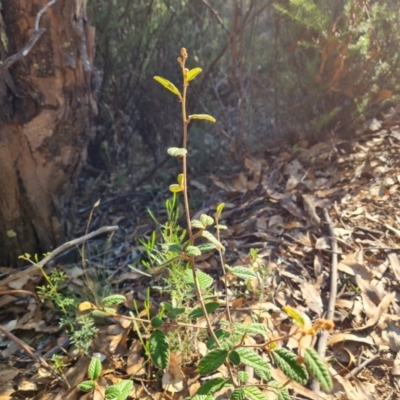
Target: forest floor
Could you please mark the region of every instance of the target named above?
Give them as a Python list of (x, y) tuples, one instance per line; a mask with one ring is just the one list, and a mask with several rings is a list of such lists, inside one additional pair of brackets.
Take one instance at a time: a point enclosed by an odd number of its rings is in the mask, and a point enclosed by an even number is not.
[[(232, 304), (234, 318), (241, 322), (251, 318), (253, 309), (269, 310), (265, 323), (272, 332), (288, 332), (290, 325), (282, 307), (290, 305), (314, 320), (325, 316), (333, 289), (336, 293), (334, 316), (335, 327), (328, 338), (326, 355), (334, 381), (332, 393), (318, 395), (291, 382), (288, 386), (294, 398), (315, 399), (387, 400), (400, 398), (400, 122), (398, 114), (381, 121), (373, 120), (351, 141), (330, 139), (310, 148), (272, 148), (246, 159), (243, 171), (233, 175), (224, 175), (217, 171), (211, 176), (190, 180), (197, 197), (206, 192), (205, 202), (198, 200), (196, 214), (214, 212), (217, 203), (226, 202), (222, 219), (229, 228), (222, 238), (227, 250), (225, 256), (229, 265), (247, 265), (251, 262), (250, 249), (257, 249), (257, 264), (268, 271), (262, 284), (253, 282), (251, 287), (243, 287), (233, 280), (229, 289), (237, 297)], [(85, 394), (76, 388), (86, 378), (90, 357), (76, 355), (58, 324), (59, 313), (51, 302), (39, 303), (35, 290), (42, 277), (36, 269), (22, 276), (10, 275), (3, 268), (0, 280), (0, 322), (4, 329), (27, 344), (32, 354), (26, 354), (14, 339), (0, 334), (0, 399), (98, 399), (101, 395)], [(155, 226), (146, 212), (147, 207), (160, 210), (166, 191), (155, 190), (148, 184), (119, 199), (115, 186), (103, 182), (101, 177), (86, 183), (86, 191), (102, 193), (102, 198), (117, 196), (106, 208), (98, 207), (91, 217), (90, 230), (106, 225), (120, 225), (110, 241), (98, 238), (85, 243), (85, 262), (51, 264), (48, 269), (60, 268), (68, 275), (68, 289), (80, 294), (80, 301), (92, 300), (85, 279), (85, 270), (88, 266), (104, 276), (110, 289), (127, 297), (123, 313), (136, 312), (131, 299), (136, 299), (141, 311), (147, 288), (153, 288), (151, 298), (156, 304), (162, 300), (154, 286), (160, 286), (161, 276), (149, 277), (139, 273), (142, 248), (137, 239), (149, 235)], [(99, 389), (123, 379), (133, 379), (132, 399), (180, 399), (193, 395), (202, 382), (190, 361), (180, 362), (171, 358), (170, 379), (162, 385), (144, 354), (142, 343), (131, 323), (121, 318), (112, 318), (100, 326), (92, 350), (105, 356)], [(215, 291), (224, 290), (217, 256), (211, 254), (198, 260), (198, 268), (215, 277)], [(56, 351), (63, 356), (64, 367), (57, 380), (45, 366)], [(285, 383), (287, 379), (276, 373), (273, 379)], [(337, 269), (338, 278), (332, 286), (331, 275)], [(179, 389), (179, 380), (185, 381), (184, 389)], [(223, 392), (217, 399), (228, 398)], [(162, 219), (162, 212), (155, 211), (156, 215)]]

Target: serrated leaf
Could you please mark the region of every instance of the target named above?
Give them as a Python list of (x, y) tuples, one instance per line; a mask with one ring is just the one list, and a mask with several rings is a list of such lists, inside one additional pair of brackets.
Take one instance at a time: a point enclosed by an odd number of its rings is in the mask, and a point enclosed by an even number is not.
[(203, 253), (209, 252), (210, 251), (215, 250), (216, 246), (214, 244), (210, 243), (205, 243), (197, 246), (201, 251)]
[(270, 370), (270, 366), (268, 362), (264, 360), (261, 356), (257, 354), (252, 350), (248, 348), (241, 347), (236, 349), (236, 350), (240, 357), (241, 362), (246, 365), (247, 365), (256, 369), (266, 371), (267, 374)]
[(287, 388), (284, 388), (278, 392), (278, 400), (292, 400), (292, 398), (289, 393)]
[(125, 400), (127, 399), (131, 392), (133, 387), (133, 381), (129, 380), (122, 380), (117, 383), (113, 385), (108, 387), (105, 392), (105, 395), (106, 399)]
[(190, 257), (194, 257), (202, 255), (201, 254), (201, 250), (196, 246), (187, 246), (185, 249), (185, 253)]
[(78, 389), (84, 391), (84, 392), (88, 392), (94, 389), (95, 388), (95, 384), (94, 381), (88, 380), (89, 381), (84, 381), (77, 385)]
[(194, 114), (189, 116), (189, 120), (193, 119), (202, 120), (206, 120), (215, 123), (216, 121), (217, 120), (213, 117), (207, 114)]
[(229, 269), (232, 274), (237, 277), (244, 280), (249, 280), (257, 278), (257, 276), (255, 272), (246, 267), (241, 266), (237, 266)]
[(201, 360), (198, 365), (198, 372), (202, 375), (206, 375), (211, 373), (218, 369), (225, 361), (228, 355), (228, 351), (223, 349), (214, 349), (205, 356)]
[[(233, 351), (231, 351), (229, 355), (229, 359), (233, 364), (237, 366), (238, 365), (241, 363), (241, 359), (239, 353), (235, 350)], [(224, 343), (226, 343), (225, 341)]]
[(284, 306), (283, 309), (283, 311), (287, 313), (291, 318), (295, 320), (300, 327), (303, 328), (305, 327), (305, 321), (303, 315), (297, 310), (289, 306)]
[(189, 399), (191, 398), (187, 398), (184, 400), (213, 400), (213, 396), (211, 395), (198, 395), (196, 394), (193, 398)]
[(187, 154), (187, 149), (183, 148), (171, 147), (172, 148), (168, 148), (167, 152), (170, 156), (175, 157), (181, 157)]
[(239, 371), (238, 373), (238, 377), (241, 382), (244, 383), (248, 382), (249, 378), (249, 374), (247, 372), (243, 371)]
[(244, 388), (245, 394), (250, 400), (267, 400), (267, 398), (261, 391), (258, 387), (254, 386), (248, 386)]
[(161, 369), (165, 369), (168, 365), (170, 352), (167, 337), (163, 331), (157, 330), (153, 331), (150, 337), (149, 344), (149, 350), (151, 358), (154, 363), (157, 367)]
[(197, 67), (192, 69), (187, 72), (186, 77), (187, 82), (188, 82), (196, 78), (197, 75), (202, 72), (202, 69)]
[(102, 368), (101, 361), (99, 358), (95, 357), (93, 357), (88, 367), (88, 375), (91, 380), (95, 380), (98, 379), (101, 374)]
[[(198, 307), (196, 308), (190, 312), (188, 317), (191, 319), (199, 318), (203, 316), (205, 316), (201, 307)], [(215, 311), (220, 306), (218, 302), (212, 302), (205, 304), (205, 306), (206, 309), (208, 314), (209, 314)]]
[(191, 223), (191, 227), (194, 228), (201, 229), (205, 229), (206, 227), (206, 226), (202, 224), (202, 222), (198, 220), (192, 220)]
[(202, 214), (200, 217), (200, 222), (206, 227), (214, 224), (214, 219), (212, 217), (205, 214)]
[(286, 349), (282, 348), (277, 348), (279, 349), (274, 350), (272, 354), (277, 365), (282, 371), (287, 376), (291, 379), (301, 384), (305, 385), (308, 379), (308, 374), (305, 366), (297, 363), (297, 356), (293, 353)]
[(245, 332), (249, 334), (264, 334), (268, 333), (268, 331), (265, 325), (260, 323), (253, 323), (246, 325), (238, 323), (234, 323), (235, 331)]
[(176, 184), (172, 184), (169, 186), (169, 190), (173, 193), (177, 193), (183, 191), (183, 189), (180, 185)]
[[(222, 329), (219, 329), (215, 331), (215, 334), (218, 340), (221, 341), (225, 341), (230, 336), (230, 332), (227, 331)], [(210, 350), (216, 347), (216, 344), (213, 338), (214, 337), (209, 337), (209, 338), (206, 343), (206, 347)]]
[(208, 395), (213, 394), (221, 390), (228, 381), (227, 379), (221, 378), (214, 378), (204, 384), (197, 390), (197, 394), (200, 395)]
[[(213, 284), (213, 278), (201, 271), (199, 270), (197, 271), (196, 272), (196, 276), (199, 283), (201, 289), (203, 290), (207, 288)], [(193, 276), (193, 274), (191, 270), (187, 270), (186, 272), (185, 270), (185, 281), (190, 284), (194, 285)]]
[(232, 393), (230, 400), (244, 400), (245, 398), (245, 392), (243, 388), (236, 388)]
[[(108, 318), (110, 315), (106, 312), (99, 310), (93, 310), (91, 314), (93, 316), (99, 318)], [(114, 310), (113, 311), (114, 313)]]
[(202, 233), (202, 237), (206, 238), (209, 242), (213, 244), (218, 248), (222, 250), (225, 250), (224, 246), (220, 243), (216, 237), (209, 232), (207, 231), (203, 231)]
[(179, 253), (183, 251), (183, 249), (181, 245), (177, 244), (170, 244), (168, 247), (168, 251), (175, 253)]
[(121, 304), (122, 303), (126, 301), (126, 297), (122, 295), (116, 294), (105, 297), (101, 302), (104, 307), (110, 307)]
[(225, 205), (225, 203), (222, 203), (218, 204), (218, 205), (216, 209), (216, 219), (219, 219), (222, 213), (223, 209)]
[(108, 387), (107, 387), (105, 391), (105, 398), (110, 400), (113, 399), (118, 398), (116, 397), (120, 394), (118, 388), (117, 388), (113, 385)]
[(180, 92), (173, 83), (162, 77), (158, 76), (154, 76), (154, 79), (167, 89), (171, 91), (171, 92), (175, 94), (181, 99), (181, 97), (182, 97)]
[(332, 379), (328, 369), (324, 362), (313, 348), (306, 348), (304, 355), (304, 359), (305, 363), (313, 377), (320, 383), (322, 388), (326, 391), (331, 391), (333, 387)]
[(269, 381), (271, 378), (271, 371), (269, 370), (263, 369), (265, 370), (255, 369), (255, 372), (260, 379), (264, 379), (265, 381)]
[(163, 323), (163, 321), (158, 317), (153, 317), (151, 320), (151, 325), (156, 328), (160, 327)]

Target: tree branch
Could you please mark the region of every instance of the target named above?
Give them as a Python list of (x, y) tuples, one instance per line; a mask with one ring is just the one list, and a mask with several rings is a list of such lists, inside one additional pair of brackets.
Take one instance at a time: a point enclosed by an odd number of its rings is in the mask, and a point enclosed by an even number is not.
[(57, 0), (50, 0), (48, 4), (41, 9), (36, 16), (35, 23), (35, 29), (33, 34), (25, 45), (21, 50), (9, 57), (0, 64), (0, 72), (9, 69), (13, 64), (27, 55), (42, 35), (45, 31), (47, 30), (43, 28), (39, 28), (39, 23), (42, 16), (47, 9), (51, 6), (56, 3)]

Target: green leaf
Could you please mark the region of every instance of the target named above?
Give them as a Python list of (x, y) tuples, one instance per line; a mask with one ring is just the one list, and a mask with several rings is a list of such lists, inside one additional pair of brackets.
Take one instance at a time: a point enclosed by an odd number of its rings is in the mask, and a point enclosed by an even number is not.
[(133, 381), (131, 380), (122, 380), (117, 383), (111, 386), (106, 389), (105, 394), (106, 399), (124, 400), (128, 399), (127, 398), (130, 394), (133, 388)]
[(283, 311), (287, 313), (291, 318), (295, 320), (300, 327), (303, 328), (305, 327), (305, 321), (303, 316), (302, 313), (295, 309), (289, 306), (285, 306), (284, 308), (283, 306)]
[(205, 114), (194, 114), (189, 116), (189, 120), (195, 119), (202, 120), (206, 120), (215, 123), (216, 121), (217, 120), (213, 117), (209, 115)]
[(271, 371), (269, 370), (265, 370), (255, 369), (255, 373), (256, 373), (258, 377), (266, 381), (269, 381), (271, 378)]
[(93, 357), (88, 367), (88, 375), (90, 379), (94, 381), (94, 380), (98, 379), (101, 374), (102, 368), (101, 361), (99, 358), (95, 357)]
[(178, 184), (181, 186), (183, 186), (184, 180), (184, 174), (180, 173), (182, 174), (178, 174), (177, 179)]
[(173, 157), (181, 157), (187, 154), (187, 150), (184, 148), (170, 147), (167, 151), (168, 154)]
[(206, 238), (207, 240), (213, 244), (218, 248), (222, 250), (225, 250), (224, 246), (220, 243), (216, 237), (209, 232), (207, 231), (203, 231), (202, 233), (202, 237)]
[(278, 392), (278, 400), (292, 400), (292, 398), (289, 393), (287, 388), (286, 387), (282, 389)]
[(305, 366), (297, 363), (297, 356), (293, 353), (286, 349), (282, 348), (278, 348), (272, 353), (275, 361), (278, 367), (284, 372), (286, 376), (295, 381), (304, 385), (307, 383), (308, 378), (308, 374)]
[(223, 388), (228, 381), (227, 379), (221, 378), (215, 378), (208, 381), (197, 390), (197, 394), (200, 395), (206, 395), (213, 394), (217, 392)]
[(181, 245), (177, 244), (170, 244), (168, 247), (168, 251), (175, 253), (179, 253), (183, 251), (183, 249)]
[(238, 373), (238, 377), (241, 382), (241, 383), (245, 383), (248, 382), (249, 378), (249, 374), (247, 372), (243, 371), (239, 371)]
[(214, 349), (205, 356), (201, 360), (198, 365), (198, 372), (202, 375), (206, 375), (211, 373), (218, 369), (225, 361), (228, 355), (228, 351), (221, 349)]
[(230, 361), (235, 365), (237, 366), (238, 365), (241, 363), (241, 359), (240, 356), (236, 350), (235, 350), (231, 352), (230, 351), (229, 357)]
[(164, 332), (157, 329), (151, 335), (149, 343), (149, 350), (151, 358), (155, 365), (160, 369), (164, 369), (168, 366), (170, 353), (169, 348), (167, 337)]
[(223, 209), (225, 205), (225, 203), (222, 203), (218, 204), (218, 205), (216, 209), (216, 219), (219, 219), (222, 213)]
[(257, 276), (254, 271), (253, 271), (246, 267), (240, 266), (236, 266), (238, 267), (228, 268), (231, 273), (235, 276), (241, 279), (245, 280), (249, 280), (257, 278)]
[(225, 225), (220, 224), (216, 224), (215, 227), (215, 229), (222, 230), (226, 230), (229, 228)]
[(176, 184), (172, 184), (169, 186), (169, 190), (173, 193), (177, 193), (183, 191), (183, 189), (180, 185)]
[[(201, 289), (203, 290), (207, 288), (213, 284), (213, 278), (203, 272), (199, 270), (197, 271), (196, 272), (196, 276), (198, 280)], [(185, 281), (190, 284), (194, 285), (193, 276), (192, 270), (188, 270), (186, 271), (185, 272)]]
[(163, 323), (163, 322), (160, 318), (156, 317), (153, 317), (151, 320), (151, 325), (156, 328), (160, 327)]
[[(108, 318), (109, 316), (109, 314), (103, 311), (99, 310), (96, 309), (91, 312), (91, 315), (98, 318)], [(115, 312), (115, 310), (112, 311)]]
[(214, 244), (210, 243), (206, 243), (196, 246), (202, 251), (200, 252), (205, 253), (213, 250), (217, 247)]
[(116, 294), (115, 295), (111, 295), (107, 297), (102, 300), (102, 305), (105, 307), (111, 307), (122, 303), (126, 301), (126, 297), (122, 295)]
[(158, 76), (154, 76), (154, 79), (162, 85), (173, 93), (177, 95), (181, 100), (182, 97), (180, 91), (177, 89), (175, 85), (166, 79), (162, 77)]
[(205, 214), (202, 214), (200, 217), (200, 222), (206, 227), (214, 224), (214, 219), (212, 217)]
[(235, 332), (237, 331), (250, 334), (253, 335), (262, 334), (266, 334), (269, 332), (268, 331), (265, 325), (260, 323), (252, 323), (247, 325), (238, 323), (234, 323), (234, 328)]
[(185, 248), (185, 252), (189, 257), (193, 257), (200, 256), (202, 254), (200, 249), (196, 246), (188, 246)]
[(234, 390), (231, 396), (230, 400), (244, 400), (245, 398), (245, 392), (243, 388), (238, 388)]
[(188, 398), (184, 400), (213, 400), (213, 396), (211, 395), (200, 395), (196, 394), (192, 399)]
[(196, 78), (197, 75), (202, 72), (202, 69), (200, 68), (193, 68), (187, 72), (186, 77), (187, 82), (188, 82)]
[[(215, 331), (215, 334), (217, 338), (219, 341), (223, 341), (229, 338), (230, 334), (231, 333), (227, 331), (222, 329), (219, 329)], [(213, 338), (213, 337), (210, 336), (206, 343), (207, 349), (211, 350), (212, 349), (216, 347), (216, 344)]]
[(198, 220), (192, 220), (191, 223), (191, 227), (194, 228), (201, 229), (205, 229), (206, 227), (206, 226), (202, 224), (203, 223)]
[(168, 311), (171, 311), (171, 313), (174, 309), (174, 307), (172, 306), (173, 305), (167, 302), (163, 302), (161, 303), (164, 308)]
[[(190, 312), (188, 317), (191, 319), (199, 318), (203, 316), (205, 316), (201, 307), (198, 307), (196, 308)], [(219, 308), (220, 304), (217, 302), (212, 302), (205, 304), (205, 306), (206, 309), (208, 314), (212, 313), (213, 312), (217, 309)]]
[(324, 362), (313, 348), (308, 348), (305, 350), (304, 357), (305, 363), (313, 377), (320, 383), (322, 388), (326, 391), (331, 391), (333, 387), (332, 379), (328, 369)]
[(267, 398), (261, 391), (258, 387), (254, 386), (248, 386), (244, 389), (247, 397), (251, 400), (267, 400)]
[(108, 399), (116, 399), (119, 394), (119, 390), (113, 385), (108, 387), (107, 387), (105, 391), (105, 398)]
[(241, 347), (242, 348), (237, 348), (236, 350), (240, 357), (241, 362), (247, 365), (256, 369), (265, 371), (267, 373), (271, 372), (270, 371), (270, 366), (268, 362), (266, 361), (259, 355), (249, 348), (245, 348)]
[(88, 392), (92, 390), (94, 390), (95, 386), (95, 382), (90, 380), (86, 381), (84, 381), (79, 384), (78, 385), (78, 389), (84, 391), (84, 392)]

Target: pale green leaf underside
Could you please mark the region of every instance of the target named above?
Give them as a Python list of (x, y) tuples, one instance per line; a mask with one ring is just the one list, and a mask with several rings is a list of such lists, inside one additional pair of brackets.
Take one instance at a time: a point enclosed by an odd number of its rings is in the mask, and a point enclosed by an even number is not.
[(162, 85), (167, 89), (178, 96), (180, 98), (182, 97), (180, 92), (173, 83), (162, 77), (158, 76), (154, 76), (154, 79)]
[(217, 120), (213, 117), (207, 114), (194, 114), (189, 116), (189, 120), (195, 119), (200, 120), (207, 120), (207, 121), (215, 123), (216, 121)]
[(331, 391), (333, 387), (332, 379), (328, 369), (325, 364), (316, 351), (312, 348), (307, 348), (304, 355), (305, 363), (313, 377), (320, 383), (322, 388), (326, 391)]

